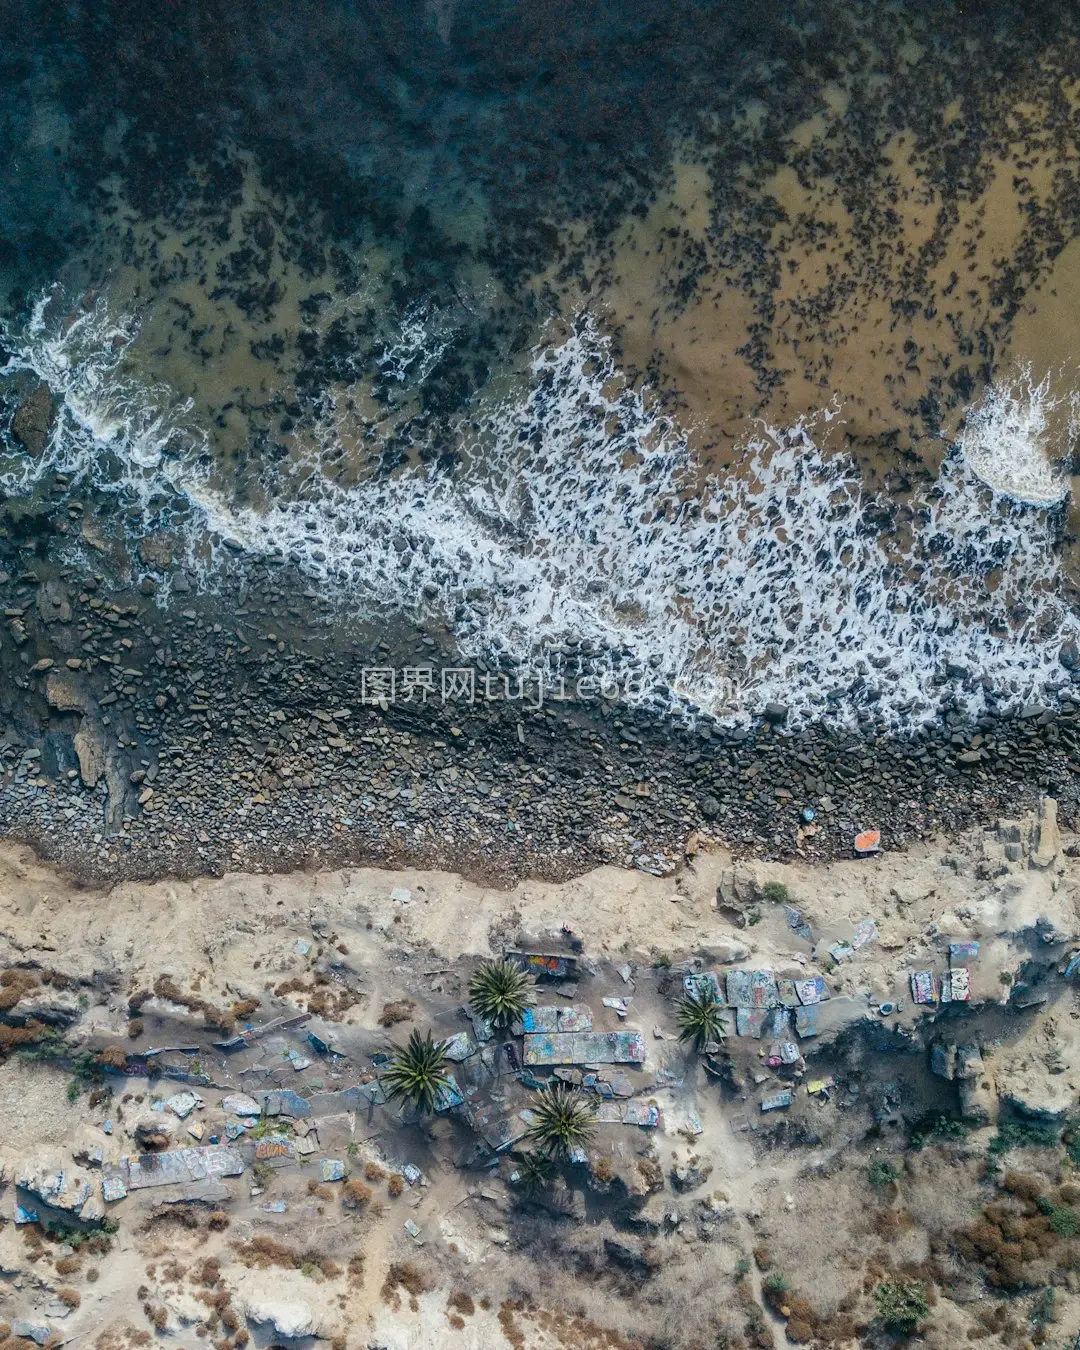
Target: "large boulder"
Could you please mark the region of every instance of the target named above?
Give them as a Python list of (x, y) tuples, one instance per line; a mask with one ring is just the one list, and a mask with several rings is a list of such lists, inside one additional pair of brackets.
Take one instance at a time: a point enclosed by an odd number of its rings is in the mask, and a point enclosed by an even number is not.
[(90, 1218), (98, 1208), (95, 1199), (97, 1192), (96, 1184), (80, 1168), (74, 1168), (55, 1155), (47, 1152), (39, 1152), (22, 1160), (15, 1172), (15, 1185), (30, 1196), (53, 1209), (83, 1217), (84, 1209), (89, 1211), (86, 1217)]
[(988, 1125), (997, 1119), (998, 1109), (998, 1098), (989, 1080), (981, 1078), (960, 1079), (959, 1091), (961, 1114), (964, 1119), (978, 1126)]
[(245, 1315), (249, 1324), (273, 1335), (285, 1339), (299, 1339), (316, 1336), (319, 1332), (316, 1315), (310, 1304), (304, 1301), (248, 1300), (245, 1304)]
[(718, 965), (745, 961), (750, 956), (750, 948), (735, 937), (720, 930), (702, 932), (697, 940), (696, 947), (706, 965)]
[(190, 1293), (181, 1291), (167, 1293), (162, 1301), (168, 1316), (167, 1331), (178, 1331), (192, 1327), (204, 1322), (208, 1315), (207, 1306)]
[(83, 714), (94, 713), (97, 709), (97, 702), (93, 693), (82, 676), (70, 670), (54, 670), (49, 673), (45, 690), (47, 700), (51, 706), (63, 712), (76, 711)]

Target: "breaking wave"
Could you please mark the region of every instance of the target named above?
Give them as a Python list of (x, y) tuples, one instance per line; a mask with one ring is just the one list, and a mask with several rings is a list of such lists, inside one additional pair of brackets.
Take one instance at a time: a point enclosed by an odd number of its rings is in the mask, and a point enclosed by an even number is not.
[[(586, 316), (562, 343), (536, 351), (516, 396), (475, 406), (458, 430), (457, 465), (415, 468), (341, 487), (323, 469), (345, 430), (343, 410), (314, 428), (311, 453), (261, 477), (257, 506), (245, 505), (214, 465), (211, 443), (185, 403), (135, 377), (136, 320), (111, 318), (104, 302), (63, 322), (50, 318), (46, 297), (23, 332), (4, 332), (10, 369), (32, 370), (62, 397), (59, 416), (42, 457), (10, 456), (0, 475), (0, 491), (17, 496), (58, 471), (117, 495), (142, 530), (170, 528), (183, 540), (187, 565), (207, 587), (250, 554), (288, 557), (353, 613), (443, 614), (466, 655), (606, 670), (662, 707), (705, 710), (724, 720), (744, 720), (772, 701), (786, 705), (795, 724), (822, 718), (845, 724), (867, 715), (898, 728), (936, 716), (945, 695), (971, 716), (989, 700), (1045, 700), (1069, 681), (1060, 654), (1080, 638), (1080, 623), (1067, 598), (1060, 560), (1064, 486), (1045, 458), (1047, 386), (988, 391), (931, 490), (903, 504), (866, 492), (850, 459), (823, 449), (836, 410), (786, 429), (761, 426), (746, 440), (737, 469), (723, 480), (707, 476), (654, 393), (623, 380), (605, 339)], [(425, 364), (420, 310), (406, 315), (394, 369)]]
[(1080, 398), (1074, 391), (1062, 397), (1052, 394), (1049, 374), (1036, 384), (1030, 366), (1025, 366), (1001, 383), (988, 389), (980, 403), (970, 411), (958, 442), (959, 449), (971, 471), (992, 489), (1026, 505), (1049, 507), (1062, 501), (1068, 493), (1068, 478), (1051, 462), (1048, 443), (1054, 418), (1063, 424), (1058, 433), (1069, 446), (1080, 427)]

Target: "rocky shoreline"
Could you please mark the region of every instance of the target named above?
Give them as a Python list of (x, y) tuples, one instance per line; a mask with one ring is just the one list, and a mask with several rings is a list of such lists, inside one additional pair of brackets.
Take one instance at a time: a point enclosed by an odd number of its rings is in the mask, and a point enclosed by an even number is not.
[[(434, 866), (448, 862), (476, 879), (503, 884), (528, 876), (562, 880), (604, 862), (665, 874), (708, 838), (737, 851), (778, 859), (850, 857), (855, 831), (877, 827), (887, 850), (1030, 807), (1047, 791), (1059, 800), (1066, 824), (1076, 813), (1080, 700), (1010, 711), (966, 725), (955, 711), (913, 738), (892, 737), (869, 725), (859, 734), (817, 727), (791, 732), (779, 706), (748, 730), (678, 723), (602, 697), (587, 703), (441, 699), (438, 669), (459, 666), (445, 634), (407, 625), (360, 626), (347, 620), (290, 566), (256, 562), (214, 595), (196, 593), (183, 573), (171, 568), (172, 602), (157, 606), (150, 540), (113, 572), (128, 585), (53, 564), (18, 540), (7, 519), (12, 547), (1, 557), (0, 836), (25, 842), (87, 882), (358, 864)], [(436, 692), (423, 700), (371, 702), (367, 683), (374, 668), (433, 667)], [(65, 498), (50, 519), (54, 529), (75, 509)]]

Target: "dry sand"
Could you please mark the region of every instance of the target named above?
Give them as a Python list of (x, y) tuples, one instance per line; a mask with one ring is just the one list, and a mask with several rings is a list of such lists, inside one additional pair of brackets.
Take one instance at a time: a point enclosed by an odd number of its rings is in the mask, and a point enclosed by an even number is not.
[[(665, 1064), (686, 1076), (686, 1086), (658, 1091), (664, 1123), (654, 1134), (607, 1125), (597, 1146), (619, 1175), (633, 1180), (643, 1158), (659, 1166), (661, 1177), (692, 1163), (700, 1175), (682, 1195), (666, 1190), (645, 1200), (662, 1233), (649, 1241), (662, 1265), (635, 1301), (572, 1272), (583, 1261), (607, 1262), (612, 1242), (642, 1246), (603, 1213), (603, 1190), (553, 1229), (516, 1211), (504, 1179), (454, 1168), (451, 1123), (370, 1136), (360, 1119), (324, 1121), (323, 1149), (339, 1157), (351, 1139), (354, 1170), (367, 1159), (414, 1157), (431, 1181), (389, 1203), (382, 1215), (353, 1216), (305, 1185), (311, 1169), (281, 1173), (269, 1195), (289, 1201), (286, 1214), (267, 1214), (238, 1187), (225, 1235), (164, 1221), (142, 1192), (122, 1205), (119, 1254), (102, 1259), (99, 1283), (82, 1284), (82, 1306), (64, 1322), (64, 1337), (116, 1333), (116, 1350), (147, 1322), (144, 1306), (165, 1307), (176, 1336), (202, 1314), (169, 1262), (191, 1273), (207, 1254), (219, 1255), (234, 1308), (289, 1303), (317, 1309), (319, 1335), (402, 1350), (444, 1346), (599, 1347), (609, 1327), (631, 1339), (715, 1308), (742, 1255), (764, 1244), (826, 1313), (859, 1295), (861, 1263), (876, 1254), (923, 1262), (932, 1236), (976, 1213), (976, 1189), (960, 1198), (941, 1183), (939, 1150), (929, 1150), (904, 1183), (915, 1225), (900, 1240), (864, 1229), (866, 1132), (881, 1072), (945, 1108), (954, 1087), (927, 1076), (923, 1060), (865, 1059), (862, 1100), (820, 1105), (801, 1092), (777, 1139), (732, 1127), (769, 1086), (750, 1087), (751, 1102), (728, 1105), (671, 1034), (670, 997), (661, 994), (656, 961), (699, 954), (707, 967), (770, 965), (780, 974), (807, 969), (810, 947), (790, 930), (785, 904), (761, 899), (765, 882), (780, 883), (814, 928), (819, 950), (873, 916), (878, 937), (830, 974), (837, 1027), (876, 1014), (878, 1002), (905, 996), (911, 969), (939, 966), (950, 937), (981, 940), (972, 991), (994, 1044), (990, 1092), (1072, 1104), (1080, 1090), (1080, 1024), (1057, 999), (1022, 1022), (999, 1013), (1010, 995), (999, 974), (1017, 975), (1040, 945), (1056, 960), (1080, 934), (1080, 869), (1048, 819), (1019, 826), (1020, 857), (1010, 864), (995, 830), (930, 843), (906, 853), (815, 868), (738, 864), (723, 852), (698, 855), (669, 879), (604, 867), (562, 884), (527, 882), (503, 892), (446, 872), (349, 871), (117, 885), (109, 891), (76, 888), (23, 847), (0, 846), (0, 967), (53, 969), (93, 990), (76, 1033), (92, 1044), (125, 1038), (128, 994), (165, 976), (220, 1007), (311, 975), (316, 957), (334, 960), (358, 993), (331, 1030), (345, 1048), (377, 1030), (383, 1002), (410, 997), (440, 1027), (465, 994), (458, 959), (492, 954), (519, 940), (548, 946), (572, 931), (597, 969), (586, 995), (633, 993), (630, 1021), (646, 1030), (650, 1072)], [(10, 1061), (0, 1083), (0, 1165), (10, 1174), (41, 1148), (59, 1155), (116, 1105), (69, 1106), (64, 1076), (48, 1066)], [(238, 1246), (260, 1235), (333, 1253), (341, 1266), (362, 1247), (364, 1273), (323, 1280), (294, 1270), (252, 1270), (236, 1262)], [(27, 1271), (20, 1233), (0, 1218), (0, 1268), (21, 1274), (0, 1295), (0, 1316), (20, 1315), (28, 1301), (41, 1308), (59, 1282), (42, 1263)], [(436, 1287), (414, 1295), (381, 1292), (394, 1261), (412, 1261)], [(933, 1345), (972, 1324), (962, 1301), (936, 1316)], [(454, 1290), (472, 1290), (475, 1306), (458, 1327), (446, 1298)], [(763, 1276), (755, 1270), (739, 1298), (761, 1298)], [(401, 1228), (407, 1216), (419, 1225), (424, 1245), (416, 1249)], [(805, 1050), (831, 1062), (827, 1033)], [(910, 1026), (921, 1016), (908, 999), (898, 1023)], [(703, 1134), (683, 1134), (690, 1110), (700, 1117)], [(534, 1298), (528, 1310), (503, 1301), (518, 1291)], [(162, 1005), (183, 1038), (183, 1012)], [(743, 1072), (760, 1068), (750, 1041)], [(633, 969), (629, 987), (616, 974), (624, 961)], [(231, 1073), (223, 1057), (211, 1075)], [(665, 1229), (668, 1211), (685, 1216)]]

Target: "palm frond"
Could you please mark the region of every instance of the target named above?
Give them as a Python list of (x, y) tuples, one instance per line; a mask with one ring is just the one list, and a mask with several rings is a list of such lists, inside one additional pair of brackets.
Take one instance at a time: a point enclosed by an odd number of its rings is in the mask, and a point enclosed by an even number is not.
[(593, 1119), (596, 1109), (595, 1103), (578, 1091), (560, 1086), (541, 1089), (531, 1110), (533, 1118), (526, 1135), (542, 1151), (553, 1157), (566, 1157), (576, 1148), (586, 1148), (591, 1141), (594, 1133)]
[(525, 1193), (534, 1194), (545, 1189), (552, 1179), (554, 1172), (554, 1162), (548, 1154), (538, 1150), (528, 1150), (519, 1155), (517, 1161), (517, 1169), (519, 1176), (519, 1184)]
[(520, 1018), (532, 1001), (533, 987), (530, 978), (511, 961), (500, 960), (482, 963), (474, 972), (469, 983), (469, 1000), (474, 1012), (495, 1027), (503, 1027)]
[(711, 989), (699, 985), (680, 1000), (677, 1011), (677, 1021), (680, 1028), (680, 1040), (693, 1042), (696, 1050), (700, 1052), (710, 1043), (720, 1040), (727, 1031), (727, 1009)]
[(414, 1028), (405, 1047), (395, 1046), (392, 1062), (382, 1077), (382, 1085), (390, 1099), (402, 1098), (425, 1114), (432, 1113), (445, 1093), (449, 1091), (451, 1086), (445, 1070), (446, 1063), (445, 1042), (433, 1040), (430, 1030), (424, 1037)]

